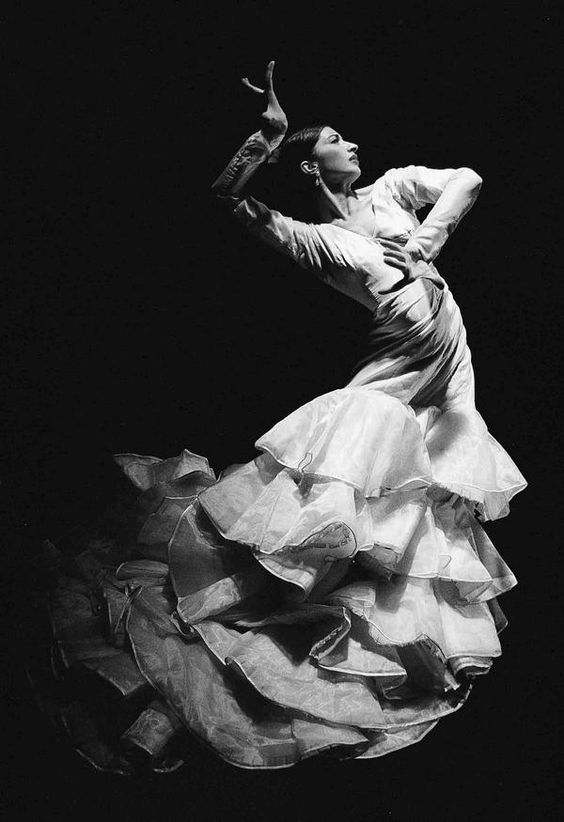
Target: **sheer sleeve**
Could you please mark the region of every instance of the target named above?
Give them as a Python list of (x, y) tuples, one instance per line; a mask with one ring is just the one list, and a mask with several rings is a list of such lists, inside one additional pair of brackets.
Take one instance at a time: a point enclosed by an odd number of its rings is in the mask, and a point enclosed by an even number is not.
[(435, 258), (464, 215), (470, 210), (480, 191), (482, 180), (472, 169), (466, 168), (437, 170), (419, 166), (410, 166), (400, 169), (393, 169), (385, 174), (385, 183), (392, 195), (404, 208), (414, 211), (433, 203), (433, 208), (411, 237), (406, 246), (407, 250), (414, 252), (416, 256), (428, 262)]

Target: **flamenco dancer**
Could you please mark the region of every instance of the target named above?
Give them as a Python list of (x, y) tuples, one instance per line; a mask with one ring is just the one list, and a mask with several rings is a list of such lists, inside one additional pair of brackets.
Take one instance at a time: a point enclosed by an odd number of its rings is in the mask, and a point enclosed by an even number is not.
[[(138, 492), (131, 514), (112, 539), (79, 540), (70, 562), (52, 548), (57, 584), (49, 605), (54, 638), (52, 668), (65, 697), (52, 696), (50, 703), (82, 754), (99, 768), (127, 773), (140, 766), (162, 771), (178, 766), (190, 753), (189, 738), (197, 737), (230, 764), (248, 768), (282, 768), (321, 752), (342, 758), (374, 758), (420, 741), (442, 718), (464, 705), (476, 677), (486, 674), (501, 652), (497, 633), (507, 624), (496, 598), (517, 582), (478, 522), (506, 516), (509, 500), (527, 484), (511, 459), (491, 435), (475, 407), (473, 370), (460, 310), (433, 261), (478, 196), (482, 180), (469, 168), (435, 170), (419, 166), (391, 169), (367, 187), (353, 188), (361, 173), (357, 148), (328, 125), (300, 130), (286, 139), (287, 119), (273, 90), (273, 61), (267, 67), (264, 90), (243, 79), (244, 85), (267, 100), (261, 129), (249, 137), (214, 184), (214, 191), (249, 231), (366, 308), (373, 318), (368, 351), (351, 382), (299, 407), (255, 442), (260, 454), (248, 464), (229, 467), (217, 480), (206, 459), (188, 451), (168, 460), (123, 453), (115, 458)], [(283, 163), (287, 177), (308, 191), (320, 217), (309, 224), (284, 216), (243, 192), (260, 163)], [(420, 225), (415, 212), (428, 204), (433, 206)]]

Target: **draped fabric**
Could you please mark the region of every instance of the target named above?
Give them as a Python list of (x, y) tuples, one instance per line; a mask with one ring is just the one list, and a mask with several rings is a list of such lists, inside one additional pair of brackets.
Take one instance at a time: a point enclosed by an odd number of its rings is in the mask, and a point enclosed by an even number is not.
[[(507, 623), (496, 598), (517, 584), (514, 576), (491, 542), (480, 523), (507, 515), (510, 500), (526, 483), (509, 456), (491, 435), (474, 404), (474, 376), (462, 318), (450, 290), (430, 260), (468, 205), (468, 174), (411, 167), (390, 172), (373, 185), (374, 212), (385, 235), (420, 243), (425, 250), (414, 279), (381, 294), (386, 275), (378, 242), (334, 225), (307, 226), (288, 219), (249, 198), (237, 201), (234, 212), (255, 232), (370, 309), (374, 321), (366, 357), (349, 385), (310, 400), (257, 439), (258, 456), (247, 464), (229, 467), (217, 478), (205, 458), (188, 451), (168, 460), (125, 453), (115, 458), (139, 494), (129, 518), (132, 537), (124, 563), (115, 564), (91, 547), (71, 574), (62, 575), (51, 608), (58, 662), (66, 671), (85, 666), (118, 690), (125, 704), (145, 693), (138, 717), (124, 711), (103, 743), (91, 737), (77, 745), (99, 768), (127, 770), (123, 752), (136, 746), (162, 768), (173, 742), (190, 732), (232, 764), (250, 768), (283, 768), (318, 753), (361, 758), (379, 757), (422, 739), (440, 719), (462, 707), (476, 677), (487, 672), (501, 652), (498, 634)], [(418, 237), (417, 206), (435, 202), (435, 206)], [(66, 712), (67, 726), (77, 727), (72, 709)], [(112, 753), (108, 737), (122, 754)]]

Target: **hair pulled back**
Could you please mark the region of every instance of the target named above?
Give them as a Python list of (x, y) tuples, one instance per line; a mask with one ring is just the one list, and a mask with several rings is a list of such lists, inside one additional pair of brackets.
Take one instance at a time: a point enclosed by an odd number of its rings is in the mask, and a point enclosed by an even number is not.
[(315, 187), (313, 178), (302, 171), (300, 166), (303, 161), (311, 158), (313, 150), (326, 124), (315, 124), (296, 131), (283, 141), (276, 153), (276, 164), (269, 167), (275, 170), (274, 175), (276, 179), (276, 204), (280, 203), (280, 210), (284, 210), (287, 215), (302, 220), (313, 221), (317, 218), (316, 207)]
[(296, 171), (300, 170), (299, 166), (302, 161), (310, 158), (314, 147), (318, 140), (325, 125), (321, 124), (306, 127), (293, 133), (282, 142), (279, 151), (279, 162), (288, 167), (294, 167)]

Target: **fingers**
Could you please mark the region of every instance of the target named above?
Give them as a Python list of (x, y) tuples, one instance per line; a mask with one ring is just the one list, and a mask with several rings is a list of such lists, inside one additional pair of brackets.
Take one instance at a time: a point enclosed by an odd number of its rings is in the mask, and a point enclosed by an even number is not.
[(265, 90), (251, 83), (247, 77), (241, 78), (242, 85), (243, 84), (254, 92), (260, 94), (265, 94), (265, 92), (270, 99), (275, 99), (272, 80), (275, 61), (270, 61), (267, 66), (265, 77)]
[(398, 249), (388, 248), (384, 248), (382, 254), (392, 256), (398, 259), (403, 259), (401, 260), (407, 261), (407, 255), (402, 251)]
[(406, 272), (409, 270), (409, 262), (406, 254), (403, 249), (403, 246), (395, 241), (384, 239), (378, 239), (383, 248), (383, 257), (385, 263)]
[(405, 260), (401, 260), (396, 257), (384, 255), (384, 263), (389, 266), (401, 270), (406, 276), (409, 272), (409, 267), (406, 263)]
[(397, 290), (413, 280), (413, 274), (410, 255), (404, 251), (404, 245), (393, 240), (379, 238), (378, 241), (381, 244), (383, 252), (383, 259), (385, 264), (396, 269), (402, 273), (404, 279), (397, 283), (389, 290), (380, 292), (384, 294)]
[(267, 91), (273, 91), (273, 83), (272, 81), (275, 62), (273, 60), (268, 63), (265, 76), (265, 85)]
[(384, 261), (387, 262), (390, 260), (394, 260), (402, 265), (402, 266), (409, 267), (409, 262), (404, 253), (388, 250), (384, 250), (383, 255)]
[(391, 249), (403, 249), (404, 246), (400, 243), (396, 241), (385, 238), (378, 238), (378, 241), (380, 244), (390, 248)]
[(275, 64), (275, 61), (270, 61), (267, 68), (265, 78), (266, 92), (269, 104), (275, 106), (279, 105), (276, 95), (274, 91), (273, 82), (273, 72)]
[(385, 264), (399, 269), (406, 274), (410, 270), (409, 262), (404, 252), (391, 246), (383, 248), (383, 259)]
[(250, 83), (249, 79), (246, 77), (242, 77), (241, 80), (242, 84), (249, 88), (250, 89), (254, 92), (260, 94), (264, 94), (265, 92), (264, 90)]

